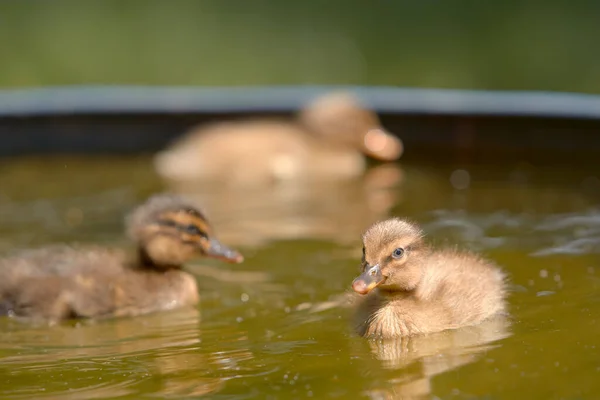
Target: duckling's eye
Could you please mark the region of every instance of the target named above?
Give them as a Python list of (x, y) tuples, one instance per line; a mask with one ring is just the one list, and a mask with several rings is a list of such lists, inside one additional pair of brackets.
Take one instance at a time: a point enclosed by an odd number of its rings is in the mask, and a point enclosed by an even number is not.
[(401, 258), (404, 254), (404, 249), (402, 248), (397, 248), (393, 251), (392, 256), (392, 257), (396, 259)]
[(195, 225), (191, 224), (190, 224), (183, 227), (182, 227), (185, 232), (192, 235), (196, 235), (205, 237), (208, 236)]

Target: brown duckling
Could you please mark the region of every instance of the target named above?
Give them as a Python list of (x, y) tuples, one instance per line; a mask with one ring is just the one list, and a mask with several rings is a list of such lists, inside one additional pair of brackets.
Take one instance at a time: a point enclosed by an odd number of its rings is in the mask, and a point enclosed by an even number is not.
[(138, 244), (137, 252), (131, 256), (121, 250), (96, 247), (78, 248), (65, 245), (54, 246), (21, 252), (0, 261), (0, 314), (33, 319), (55, 321), (73, 318), (97, 318), (123, 316), (132, 316), (196, 304), (199, 300), (196, 281), (192, 275), (182, 270), (183, 263), (195, 257), (205, 256), (238, 263), (244, 259), (237, 251), (228, 248), (215, 239), (211, 228), (203, 214), (192, 204), (177, 196), (163, 194), (152, 197), (144, 204), (138, 207), (127, 219), (127, 227), (130, 238)]
[(356, 314), (358, 331), (362, 335), (388, 338), (424, 334), (478, 324), (495, 315), (504, 313), (506, 309), (505, 300), (506, 294), (505, 275), (498, 267), (474, 254), (453, 249), (433, 249), (425, 242), (422, 230), (416, 225), (401, 219), (391, 219), (372, 225), (363, 236), (362, 274), (354, 280), (352, 286), (354, 291), (367, 297), (360, 301)]
[(222, 122), (196, 128), (178, 140), (170, 147), (156, 155), (154, 162), (158, 175), (171, 182), (214, 181), (236, 185), (260, 185), (283, 181), (319, 180), (352, 178), (361, 175), (366, 168), (365, 155), (384, 161), (396, 160), (401, 156), (403, 149), (401, 140), (383, 129), (376, 114), (364, 108), (354, 97), (344, 93), (335, 93), (317, 99), (302, 110), (294, 121), (260, 119)]

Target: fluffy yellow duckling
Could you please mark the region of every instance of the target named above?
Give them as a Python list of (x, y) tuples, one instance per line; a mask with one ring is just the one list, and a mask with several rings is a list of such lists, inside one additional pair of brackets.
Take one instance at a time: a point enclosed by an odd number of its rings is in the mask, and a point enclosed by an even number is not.
[(344, 93), (336, 93), (317, 99), (300, 112), (296, 121), (268, 120), (249, 120), (224, 122), (198, 127), (182, 137), (167, 149), (157, 154), (154, 161), (155, 167), (159, 175), (169, 181), (207, 181), (211, 180), (237, 185), (269, 184), (278, 181), (352, 178), (361, 175), (366, 167), (364, 154), (379, 160), (389, 161), (398, 159), (403, 152), (402, 141), (383, 129), (376, 114), (362, 107), (354, 97)]
[(196, 207), (179, 197), (170, 195), (158, 195), (151, 198), (132, 213), (127, 220), (129, 235), (138, 245), (137, 254), (129, 255), (119, 250), (96, 247), (80, 248), (63, 245), (25, 251), (0, 260), (0, 314), (39, 320), (57, 321), (72, 318), (97, 318), (121, 316), (133, 316), (195, 304), (199, 301), (196, 281), (192, 275), (182, 270), (183, 263), (195, 257), (205, 256), (217, 258), (230, 262), (240, 262), (244, 259), (239, 253), (226, 247), (217, 240), (204, 216)]
[(360, 335), (387, 338), (424, 334), (478, 324), (491, 317), (506, 312), (505, 300), (506, 294), (505, 275), (498, 267), (474, 254), (451, 249), (435, 250), (424, 241), (422, 230), (416, 225), (401, 219), (391, 219), (372, 225), (363, 236), (362, 274), (354, 280), (352, 286), (355, 292), (367, 296), (359, 302), (356, 314), (356, 324)]

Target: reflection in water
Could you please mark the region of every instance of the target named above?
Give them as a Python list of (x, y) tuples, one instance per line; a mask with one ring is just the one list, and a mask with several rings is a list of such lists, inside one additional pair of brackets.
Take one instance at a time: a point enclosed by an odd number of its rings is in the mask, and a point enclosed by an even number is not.
[(183, 346), (200, 342), (197, 328), (200, 322), (200, 311), (188, 308), (172, 312), (158, 313), (138, 318), (126, 318), (96, 322), (92, 320), (84, 320), (47, 328), (42, 325), (33, 325), (22, 323), (9, 319), (1, 321), (10, 327), (11, 331), (4, 330), (0, 335), (2, 345), (11, 348), (14, 343), (18, 343), (25, 348), (33, 348), (42, 345), (49, 350), (44, 354), (22, 354), (4, 357), (2, 363), (20, 363), (32, 358), (39, 362), (52, 362), (61, 358), (75, 359), (79, 357), (102, 357), (122, 353), (133, 353), (146, 351), (150, 349), (161, 347)]
[(481, 354), (495, 347), (493, 343), (510, 335), (509, 328), (510, 324), (508, 318), (499, 316), (479, 325), (422, 336), (394, 339), (369, 341), (371, 351), (386, 369), (398, 370), (399, 374), (394, 378), (390, 380), (391, 388), (369, 390), (366, 394), (372, 399), (421, 399), (431, 395), (432, 389), (431, 380), (435, 376), (458, 368), (476, 361)]
[[(23, 325), (8, 319), (1, 320), (4, 325), (0, 335), (1, 375), (10, 376), (15, 380), (30, 381), (21, 392), (10, 391), (2, 394), (2, 398), (11, 398), (78, 399), (104, 398), (136, 394), (139, 383), (149, 379), (154, 381), (154, 394), (159, 397), (176, 397), (202, 395), (217, 391), (222, 387), (225, 376), (209, 377), (212, 368), (227, 369), (226, 365), (235, 365), (242, 361), (252, 359), (253, 355), (242, 346), (233, 351), (208, 353), (197, 350), (201, 344), (200, 312), (196, 309), (190, 308), (140, 317), (98, 322), (88, 321), (49, 327)], [(50, 384), (54, 389), (45, 395), (49, 382), (36, 382), (36, 374), (45, 370), (64, 371), (66, 378), (64, 390), (57, 390), (61, 385), (57, 383)], [(238, 345), (248, 339), (242, 336), (232, 338)]]
[(398, 187), (403, 179), (403, 170), (398, 166), (391, 163), (373, 168), (362, 178), (347, 182), (306, 182), (302, 183), (296, 182), (269, 187), (242, 188), (220, 185), (171, 185), (173, 190), (186, 195), (204, 207), (223, 241), (236, 246), (252, 246), (263, 245), (271, 241), (304, 238), (329, 240), (341, 243), (355, 241), (366, 227), (378, 220), (386, 217), (391, 207), (399, 202), (399, 194)]

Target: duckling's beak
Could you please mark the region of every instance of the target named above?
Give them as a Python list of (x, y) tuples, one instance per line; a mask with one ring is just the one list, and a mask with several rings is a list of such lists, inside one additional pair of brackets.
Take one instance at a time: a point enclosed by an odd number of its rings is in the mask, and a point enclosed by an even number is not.
[(205, 254), (209, 257), (216, 258), (228, 262), (237, 263), (241, 263), (244, 259), (242, 255), (238, 252), (224, 245), (216, 239), (212, 238), (214, 239), (210, 239), (209, 248), (205, 250)]
[(399, 159), (403, 152), (403, 144), (401, 140), (390, 132), (380, 128), (370, 129), (365, 135), (363, 140), (364, 152), (369, 156), (382, 161), (393, 161)]
[(382, 274), (378, 264), (366, 270), (358, 277), (353, 281), (352, 286), (353, 290), (358, 293), (362, 295), (366, 295), (385, 280), (385, 278)]

